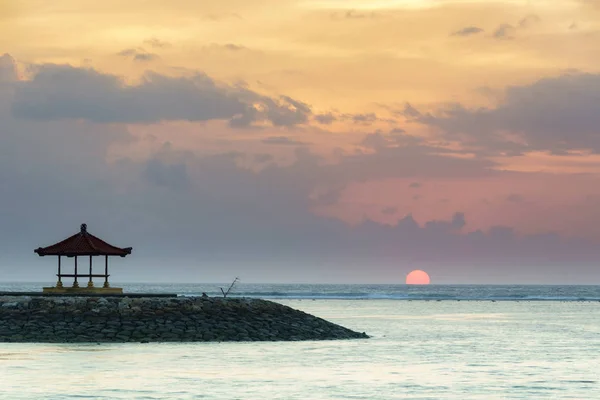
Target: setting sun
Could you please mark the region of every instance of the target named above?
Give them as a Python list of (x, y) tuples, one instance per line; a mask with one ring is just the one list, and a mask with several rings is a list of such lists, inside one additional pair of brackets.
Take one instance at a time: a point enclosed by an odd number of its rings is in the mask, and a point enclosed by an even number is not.
[(413, 270), (407, 275), (406, 280), (406, 284), (408, 284), (425, 285), (430, 284), (430, 278), (428, 274), (424, 271), (420, 270)]

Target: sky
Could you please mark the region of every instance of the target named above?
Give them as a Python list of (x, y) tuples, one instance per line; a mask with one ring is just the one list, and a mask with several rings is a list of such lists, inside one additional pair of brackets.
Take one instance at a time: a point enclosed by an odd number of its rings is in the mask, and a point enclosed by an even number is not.
[(600, 284), (600, 0), (278, 0), (162, 1), (0, 0), (0, 280), (54, 281), (56, 259), (36, 256), (32, 251), (75, 234), (84, 221), (92, 233), (119, 247), (133, 246), (133, 255), (113, 261), (112, 278), (117, 281), (166, 282), (230, 282), (236, 275), (244, 282), (403, 283), (407, 273), (416, 268), (429, 272), (433, 283), (505, 283)]

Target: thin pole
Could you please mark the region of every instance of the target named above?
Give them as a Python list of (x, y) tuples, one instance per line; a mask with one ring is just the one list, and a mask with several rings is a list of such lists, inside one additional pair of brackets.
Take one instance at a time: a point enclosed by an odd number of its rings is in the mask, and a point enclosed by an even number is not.
[(92, 274), (92, 255), (90, 255), (89, 258), (90, 263), (89, 266), (89, 276), (88, 287), (91, 288), (95, 285), (93, 285)]
[(61, 257), (59, 254), (58, 259), (58, 277), (57, 288), (61, 288), (63, 287), (62, 283), (61, 268)]
[(104, 288), (108, 288), (109, 287), (108, 276), (108, 255), (106, 255), (105, 258), (105, 277)]
[(78, 282), (78, 271), (77, 256), (74, 256), (75, 269), (74, 270), (74, 281), (73, 286), (74, 288), (78, 288), (79, 287)]

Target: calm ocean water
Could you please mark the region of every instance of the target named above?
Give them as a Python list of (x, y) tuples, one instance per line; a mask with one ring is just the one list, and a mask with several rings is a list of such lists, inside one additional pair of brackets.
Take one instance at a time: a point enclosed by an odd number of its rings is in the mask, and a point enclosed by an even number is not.
[[(237, 295), (266, 297), (371, 335), (371, 340), (273, 343), (121, 344), (50, 345), (46, 344), (0, 344), (0, 399), (65, 399), (76, 398), (105, 399), (352, 399), (600, 399), (600, 286), (438, 286), (416, 287), (377, 285), (240, 285), (234, 290)], [(217, 295), (220, 285), (128, 285), (122, 285), (129, 291), (173, 292), (188, 295), (205, 293)], [(0, 284), (0, 290), (39, 290), (40, 284)]]

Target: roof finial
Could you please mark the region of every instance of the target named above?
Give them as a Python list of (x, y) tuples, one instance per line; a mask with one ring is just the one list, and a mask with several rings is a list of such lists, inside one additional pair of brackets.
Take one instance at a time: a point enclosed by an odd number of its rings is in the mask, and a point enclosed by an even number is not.
[(87, 232), (87, 224), (83, 223), (82, 225), (81, 223), (81, 232), (83, 233)]

